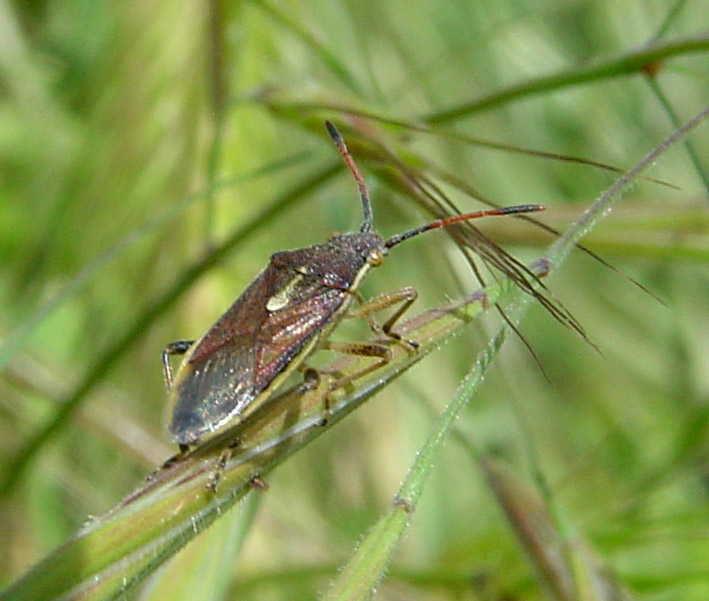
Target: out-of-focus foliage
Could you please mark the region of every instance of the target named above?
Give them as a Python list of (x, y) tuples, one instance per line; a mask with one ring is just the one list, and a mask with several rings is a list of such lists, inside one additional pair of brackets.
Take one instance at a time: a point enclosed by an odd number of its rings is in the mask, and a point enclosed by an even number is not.
[[(538, 155), (544, 151), (628, 168), (709, 99), (706, 20), (704, 3), (632, 0), (454, 2), (398, 1), (104, 2), (62, 1), (0, 3), (0, 414), (3, 547), (0, 586), (8, 583), (72, 534), (90, 516), (105, 512), (173, 451), (162, 431), (164, 392), (158, 354), (170, 340), (199, 336), (277, 250), (307, 245), (360, 224), (360, 207), (352, 181), (331, 171), (338, 160), (321, 124), (333, 118), (360, 150), (358, 161), (372, 191), (376, 228), (388, 236), (429, 219), (394, 182), (395, 159), (417, 176), (432, 177), (463, 211), (480, 206), (453, 183), (452, 175), (497, 204), (544, 203), (551, 208), (539, 219), (561, 230), (616, 177), (611, 171)], [(499, 473), (476, 452), (505, 463), (507, 492), (526, 482), (543, 498), (558, 535), (583, 540), (626, 588), (642, 599), (705, 599), (708, 593), (707, 482), (709, 399), (709, 243), (706, 178), (709, 136), (705, 125), (666, 155), (648, 175), (672, 186), (640, 180), (588, 242), (588, 247), (662, 298), (663, 304), (579, 251), (547, 285), (583, 325), (600, 354), (537, 307), (521, 329), (548, 377), (547, 382), (524, 344), (512, 338), (438, 463), (379, 599), (539, 599), (545, 595), (545, 578), (521, 551), (490, 475)], [(193, 598), (306, 599), (321, 591), (392, 497), (434, 419), (492, 330), (488, 324), (446, 346), (270, 476), (270, 487), (234, 561), (222, 561), (243, 525), (216, 524), (170, 566), (182, 579), (155, 582)], [(420, 309), (479, 287), (474, 276), (441, 232), (396, 249), (364, 287), (365, 296), (411, 284), (421, 292)], [(551, 238), (528, 224), (499, 219), (480, 228), (524, 262), (540, 255)], [(652, 40), (672, 48), (652, 78), (620, 68), (623, 55), (643, 52)], [(513, 146), (505, 151), (450, 138), (451, 133)], [(434, 129), (429, 134), (384, 123), (361, 112)], [(368, 152), (367, 141), (385, 143), (390, 159)], [(526, 96), (493, 94), (532, 81)], [(609, 65), (606, 78), (592, 76), (592, 64)], [(352, 339), (367, 333), (357, 327), (338, 336)], [(539, 78), (559, 75), (554, 86)]]

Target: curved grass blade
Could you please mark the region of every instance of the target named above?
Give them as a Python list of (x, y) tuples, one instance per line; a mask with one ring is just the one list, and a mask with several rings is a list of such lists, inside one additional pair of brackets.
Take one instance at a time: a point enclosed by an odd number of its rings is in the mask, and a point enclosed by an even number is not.
[(247, 535), (263, 497), (255, 494), (247, 497), (237, 510), (228, 513), (220, 522), (218, 528), (212, 528), (205, 532), (163, 567), (141, 591), (140, 601), (187, 601), (206, 599), (214, 601), (232, 599), (229, 595), (229, 586)]
[(508, 87), (477, 99), (446, 110), (438, 111), (422, 117), (423, 121), (430, 124), (439, 124), (457, 120), (523, 98), (567, 87), (615, 77), (643, 72), (647, 67), (672, 57), (695, 53), (709, 52), (709, 33), (704, 32), (695, 36), (677, 39), (667, 42), (657, 43), (650, 46), (646, 45), (617, 57), (593, 62), (549, 75), (531, 79)]
[[(334, 102), (329, 103), (315, 100), (313, 102), (276, 100), (274, 92), (270, 91), (268, 96), (261, 97), (274, 112), (281, 112), (290, 109), (298, 109), (302, 112), (323, 111), (331, 111), (338, 114), (361, 118), (378, 123), (392, 126), (405, 130), (457, 141), (474, 146), (520, 155), (591, 167), (601, 170), (619, 174), (625, 173), (625, 169), (603, 162), (578, 156), (548, 151), (540, 150), (469, 135), (455, 130), (427, 124), (411, 119), (394, 118), (375, 111), (356, 108), (351, 105)], [(679, 190), (679, 187), (669, 182), (646, 176), (640, 176), (641, 179), (672, 189)], [(414, 160), (421, 161), (418, 157)]]
[[(511, 331), (513, 326), (517, 326), (533, 298), (520, 292), (515, 297), (516, 302), (507, 312), (508, 322), (503, 325), (485, 349), (479, 353), (472, 368), (433, 426), (431, 434), (418, 453), (389, 510), (378, 520), (340, 572), (338, 577), (322, 599), (329, 601), (350, 601), (370, 599), (387, 570), (400, 541), (416, 509), (426, 481), (431, 473), (435, 456), (450, 432), (457, 417), (470, 400), (483, 379), (487, 369)], [(668, 149), (709, 115), (708, 107), (674, 132), (645, 156), (596, 200), (576, 221), (569, 230), (551, 245), (547, 257), (555, 269), (560, 265), (579, 241), (603, 216), (607, 214), (622, 192), (634, 179)]]
[[(74, 537), (0, 595), (2, 601), (100, 600), (116, 598), (143, 579), (249, 492), (253, 476), (265, 474), (291, 454), (324, 432), (407, 369), (431, 352), (487, 308), (508, 297), (517, 287), (506, 280), (457, 302), (422, 313), (397, 327), (397, 331), (420, 344), (418, 351), (412, 352), (388, 339), (377, 341), (390, 346), (393, 355), (390, 363), (346, 387), (327, 391), (332, 382), (358, 372), (372, 361), (366, 357), (342, 356), (325, 368), (317, 386), (306, 390), (301, 384), (283, 393), (233, 429), (197, 448), (182, 459), (155, 474), (153, 478), (106, 515), (90, 523)], [(240, 442), (226, 464), (216, 493), (208, 489), (216, 465), (225, 448), (236, 439)], [(321, 426), (326, 394), (330, 399), (330, 418), (326, 427)], [(545, 261), (531, 267), (541, 277), (546, 271)]]

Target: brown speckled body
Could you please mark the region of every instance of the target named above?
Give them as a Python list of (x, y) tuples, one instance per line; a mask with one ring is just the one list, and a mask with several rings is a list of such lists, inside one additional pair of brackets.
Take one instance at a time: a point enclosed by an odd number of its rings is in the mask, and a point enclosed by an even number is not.
[(381, 256), (386, 253), (381, 236), (371, 232), (358, 232), (334, 236), (325, 243), (301, 249), (274, 253), (267, 266), (232, 305), (188, 351), (177, 370), (167, 401), (170, 412), (169, 430), (179, 444), (188, 445), (259, 406), (288, 374), (301, 365), (322, 337), (327, 335), (350, 305), (354, 289), (370, 267), (368, 260), (373, 251)]

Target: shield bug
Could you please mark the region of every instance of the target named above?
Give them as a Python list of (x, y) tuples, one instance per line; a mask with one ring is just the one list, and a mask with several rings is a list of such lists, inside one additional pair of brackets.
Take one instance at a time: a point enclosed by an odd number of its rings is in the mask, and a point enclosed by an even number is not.
[[(373, 329), (415, 349), (416, 342), (403, 340), (392, 329), (398, 319), (418, 295), (412, 287), (379, 296), (367, 302), (363, 302), (356, 290), (371, 268), (379, 266), (391, 248), (424, 232), (480, 217), (534, 212), (545, 208), (539, 205), (510, 206), (457, 215), (434, 221), (385, 239), (372, 230), (372, 212), (366, 186), (338, 131), (330, 122), (326, 122), (327, 130), (357, 183), (364, 216), (359, 231), (333, 236), (324, 243), (300, 249), (277, 252), (241, 295), (199, 340), (172, 342), (163, 353), (164, 375), (168, 388), (169, 429), (182, 451), (244, 419), (270, 397), (288, 375), (304, 367), (304, 361), (318, 348), (372, 356), (387, 362), (389, 350), (382, 345), (328, 342), (329, 334), (345, 315), (365, 317)], [(376, 312), (399, 304), (394, 314), (379, 327), (371, 315)], [(173, 378), (168, 357), (174, 354), (185, 354)], [(354, 301), (361, 303), (358, 307), (351, 307)]]

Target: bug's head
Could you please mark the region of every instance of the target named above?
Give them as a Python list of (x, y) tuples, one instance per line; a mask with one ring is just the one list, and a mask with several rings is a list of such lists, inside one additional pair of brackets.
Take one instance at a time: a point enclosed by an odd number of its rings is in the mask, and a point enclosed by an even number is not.
[(328, 258), (324, 260), (350, 264), (358, 270), (366, 264), (370, 267), (376, 267), (382, 264), (388, 252), (384, 239), (378, 234), (372, 231), (364, 232), (360, 231), (333, 235), (327, 242), (323, 255)]

